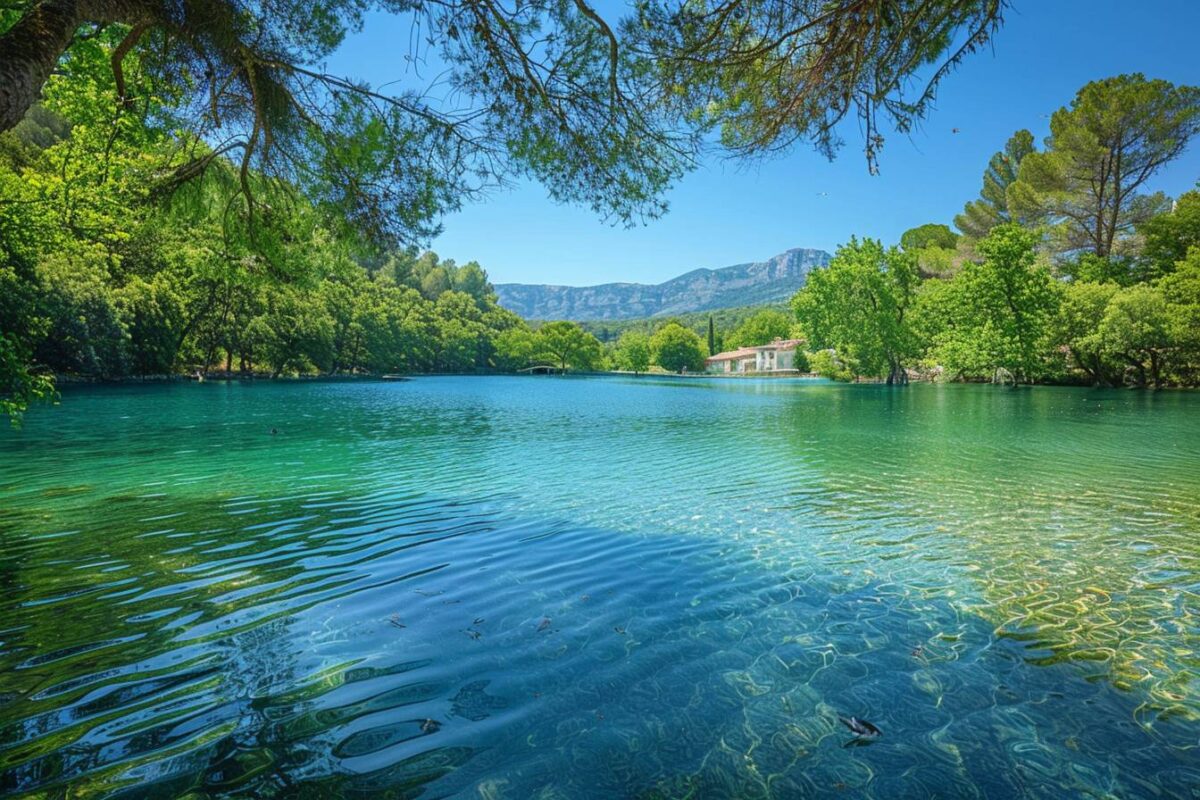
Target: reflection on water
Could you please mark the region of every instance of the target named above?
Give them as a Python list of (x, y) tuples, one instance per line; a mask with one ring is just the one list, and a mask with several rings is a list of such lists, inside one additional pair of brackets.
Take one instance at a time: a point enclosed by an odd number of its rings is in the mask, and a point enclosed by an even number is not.
[[(1200, 580), (1200, 396), (1051, 389), (1000, 392), (987, 387), (852, 387), (782, 381), (493, 379), (344, 384), (155, 386), (68, 392), (62, 407), (31, 412), (24, 429), (0, 434), (0, 791), (17, 796), (266, 797), (953, 797), (1190, 796), (1200, 784)], [(838, 714), (866, 717), (885, 731), (877, 742), (856, 742), (838, 722)]]

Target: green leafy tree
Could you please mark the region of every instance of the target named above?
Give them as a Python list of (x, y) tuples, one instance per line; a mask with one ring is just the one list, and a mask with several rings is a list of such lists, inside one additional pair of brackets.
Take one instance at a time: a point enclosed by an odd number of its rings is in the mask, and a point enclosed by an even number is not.
[(477, 262), (472, 261), (455, 269), (451, 276), (451, 282), (454, 290), (470, 296), (481, 309), (486, 309), (490, 303), (495, 301), (495, 293), (485, 271)]
[(1167, 304), (1168, 326), (1173, 349), (1173, 366), (1178, 382), (1194, 386), (1200, 383), (1200, 244), (1190, 248), (1187, 256), (1176, 263), (1176, 269), (1160, 281), (1158, 286)]
[(48, 374), (34, 372), (29, 368), (29, 356), (21, 350), (21, 344), (8, 334), (0, 333), (0, 414), (7, 415), (14, 426), (18, 424), (22, 414), (30, 403), (51, 400), (56, 396), (51, 378)]
[(597, 338), (585, 331), (576, 323), (568, 321), (547, 322), (539, 328), (536, 334), (536, 346), (538, 351), (551, 359), (564, 371), (568, 369), (583, 370), (593, 369), (602, 358), (602, 348)]
[(728, 341), (732, 347), (748, 347), (768, 344), (776, 339), (784, 339), (789, 338), (794, 323), (793, 319), (783, 312), (773, 309), (764, 309), (745, 320), (742, 324), (729, 334)]
[(495, 365), (498, 369), (513, 371), (521, 369), (531, 365), (537, 352), (537, 342), (534, 334), (525, 327), (513, 327), (499, 333), (494, 339)]
[[(63, 61), (88, 45), (81, 31), (101, 31), (111, 46), (112, 89), (108, 104), (136, 116), (146, 101), (135, 81), (143, 74), (198, 142), (223, 142), (215, 148), (179, 148), (196, 154), (171, 172), (175, 181), (196, 179), (223, 158), (237, 162), (239, 177), (227, 187), (249, 219), (271, 215), (247, 174), (251, 167), (271, 179), (287, 177), (331, 215), (364, 230), (403, 238), (432, 232), (431, 220), (488, 184), (517, 173), (542, 179), (556, 200), (579, 202), (626, 221), (663, 212), (662, 193), (694, 160), (706, 131), (721, 126), (728, 146), (752, 152), (778, 148), (805, 137), (832, 153), (837, 124), (854, 108), (867, 126), (867, 151), (871, 161), (882, 142), (877, 119), (881, 111), (904, 133), (928, 109), (937, 83), (967, 53), (985, 44), (1000, 22), (1001, 0), (946, 0), (888, 5), (886, 12), (815, 2), (761, 4), (738, 0), (718, 15), (665, 4), (639, 4), (627, 19), (608, 21), (584, 0), (514, 8), (497, 0), (469, 3), (375, 4), (342, 0), (297, 0), (284, 8), (219, 0), (181, 5), (154, 0), (12, 0), (0, 12), (0, 132), (17, 126)], [(373, 87), (319, 67), (373, 11), (411, 15), (455, 91), (454, 105), (433, 103), (430, 92)], [(932, 75), (923, 92), (905, 97), (904, 90), (916, 75)]]
[(958, 269), (962, 260), (955, 251), (960, 237), (943, 224), (929, 223), (904, 232), (901, 236), (901, 248), (915, 256), (920, 275), (924, 278), (938, 277), (942, 278), (952, 276)]
[(1161, 193), (1145, 194), (1141, 190), (1161, 168), (1179, 156), (1200, 128), (1200, 87), (1178, 86), (1163, 80), (1147, 80), (1142, 74), (1131, 74), (1092, 82), (1080, 89), (1069, 108), (1061, 108), (1053, 114), (1046, 152), (1027, 155), (1021, 163), (1018, 181), (1009, 189), (1010, 202), (1031, 218), (1044, 221), (1052, 227), (1054, 248), (1060, 252), (1088, 251), (1103, 259), (1133, 248), (1129, 236), (1136, 226), (1164, 210), (1168, 201)]
[(977, 241), (985, 237), (993, 228), (1006, 223), (1023, 221), (1010, 209), (1009, 187), (1016, 182), (1020, 165), (1026, 157), (1036, 151), (1032, 133), (1027, 130), (1019, 130), (1009, 139), (1003, 150), (992, 155), (984, 175), (980, 197), (966, 204), (963, 212), (955, 217), (954, 224), (963, 235), (972, 241)]
[(820, 350), (835, 349), (840, 362), (855, 375), (886, 376), (888, 384), (908, 382), (904, 363), (917, 352), (917, 344), (908, 315), (914, 302), (919, 280), (915, 257), (894, 247), (886, 250), (877, 240), (853, 240), (840, 247), (828, 267), (810, 272), (805, 286), (793, 299), (793, 308), (810, 345)]
[(1132, 256), (1099, 256), (1091, 252), (1083, 252), (1060, 261), (1057, 266), (1057, 273), (1079, 282), (1106, 283), (1113, 283), (1124, 286), (1129, 285), (1137, 280), (1138, 264)]
[(138, 375), (163, 375), (172, 373), (175, 369), (180, 337), (184, 322), (183, 301), (166, 274), (158, 274), (148, 281), (136, 276), (114, 294), (121, 321), (129, 336), (130, 369)]
[(1200, 191), (1194, 190), (1185, 193), (1178, 198), (1170, 211), (1152, 217), (1137, 226), (1144, 243), (1138, 262), (1137, 277), (1142, 280), (1151, 281), (1173, 272), (1177, 263), (1187, 258), (1189, 250), (1200, 245)]
[(1156, 388), (1163, 386), (1165, 362), (1172, 344), (1171, 327), (1166, 299), (1158, 288), (1145, 285), (1137, 285), (1120, 290), (1111, 300), (1098, 327), (1098, 335), (1105, 348), (1123, 361), (1132, 369), (1136, 386), (1152, 385)]
[(810, 370), (823, 377), (838, 381), (847, 382), (851, 381), (856, 377), (853, 371), (839, 359), (835, 351), (828, 349), (815, 351), (806, 357)]
[(943, 224), (929, 223), (905, 231), (900, 237), (900, 246), (907, 251), (918, 251), (933, 247), (950, 250), (954, 250), (960, 237)]
[(653, 361), (665, 370), (681, 373), (685, 371), (699, 372), (703, 370), (705, 355), (701, 338), (698, 334), (675, 321), (670, 321), (658, 329), (650, 339), (650, 348)]
[(1014, 380), (1026, 382), (1042, 378), (1048, 370), (1049, 328), (1058, 310), (1059, 288), (1047, 268), (1036, 261), (1036, 234), (1013, 223), (996, 227), (977, 247), (982, 262), (968, 262), (938, 297), (946, 305), (943, 312), (949, 323), (934, 338), (934, 358), (953, 375), (976, 378), (994, 377), (1000, 371), (1007, 372)]
[(620, 369), (638, 374), (647, 371), (651, 362), (651, 346), (650, 337), (641, 331), (635, 330), (626, 331), (619, 339), (614, 352), (615, 365)]
[(1074, 282), (1065, 287), (1051, 334), (1054, 342), (1066, 349), (1074, 366), (1083, 371), (1091, 383), (1099, 385), (1116, 385), (1120, 383), (1123, 366), (1105, 345), (1098, 331), (1099, 322), (1103, 319), (1110, 303), (1121, 289), (1116, 283)]

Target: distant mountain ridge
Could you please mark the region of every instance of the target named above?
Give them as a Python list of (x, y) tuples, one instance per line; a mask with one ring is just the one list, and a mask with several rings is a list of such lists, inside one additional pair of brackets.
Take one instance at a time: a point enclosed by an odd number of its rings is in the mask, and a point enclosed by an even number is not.
[(740, 264), (717, 269), (696, 269), (660, 284), (614, 283), (583, 287), (508, 283), (494, 285), (500, 305), (528, 319), (563, 319), (581, 321), (630, 319), (752, 305), (775, 303), (787, 299), (803, 286), (810, 270), (827, 265), (831, 256), (822, 249), (794, 248), (765, 261)]

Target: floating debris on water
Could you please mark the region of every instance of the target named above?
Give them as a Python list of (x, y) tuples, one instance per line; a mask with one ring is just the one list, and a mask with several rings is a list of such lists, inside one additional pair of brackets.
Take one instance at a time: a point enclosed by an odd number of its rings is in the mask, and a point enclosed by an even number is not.
[(420, 724), (420, 729), (422, 733), (428, 734), (437, 732), (442, 727), (442, 723), (431, 718), (426, 718)]
[(537, 627), (537, 632), (541, 632), (545, 630), (550, 627), (551, 623), (551, 619), (548, 617), (543, 617), (539, 623)]
[(393, 613), (389, 619), (389, 623), (394, 627), (402, 629), (408, 626), (401, 621), (398, 613)]

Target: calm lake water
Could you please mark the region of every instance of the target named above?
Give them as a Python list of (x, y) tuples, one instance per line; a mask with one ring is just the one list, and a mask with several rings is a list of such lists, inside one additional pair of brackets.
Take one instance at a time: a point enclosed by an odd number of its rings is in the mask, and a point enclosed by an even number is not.
[[(0, 429), (0, 794), (39, 797), (266, 797), (697, 798), (720, 797), (1200, 797), (1200, 394), (953, 386), (844, 386), (812, 382), (430, 377), (402, 383), (216, 384), (67, 390), (60, 408), (34, 408), (21, 430)], [(838, 714), (868, 718), (885, 733), (865, 746), (838, 724)]]

